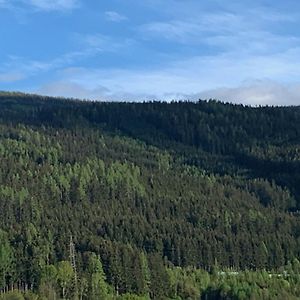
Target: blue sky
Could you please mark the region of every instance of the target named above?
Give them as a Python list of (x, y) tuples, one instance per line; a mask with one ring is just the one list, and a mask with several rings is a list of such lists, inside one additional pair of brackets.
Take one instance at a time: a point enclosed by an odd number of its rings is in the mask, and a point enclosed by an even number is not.
[(226, 101), (256, 105), (272, 104), (277, 105), (300, 104), (300, 2), (296, 0), (242, 0), (109, 0), (0, 0), (0, 90), (9, 90), (86, 99), (109, 100), (145, 100), (200, 99), (215, 98)]

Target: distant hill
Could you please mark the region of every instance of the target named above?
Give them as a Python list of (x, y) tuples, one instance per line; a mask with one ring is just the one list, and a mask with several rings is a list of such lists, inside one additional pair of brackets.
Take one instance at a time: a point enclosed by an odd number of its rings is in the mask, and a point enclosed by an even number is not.
[(143, 270), (144, 256), (157, 280), (165, 281), (164, 273), (157, 272), (165, 264), (185, 267), (192, 266), (210, 271), (215, 265), (243, 270), (250, 269), (278, 268), (300, 256), (300, 107), (252, 107), (222, 103), (217, 101), (124, 103), (89, 102), (4, 92), (0, 96), (0, 229), (11, 248), (12, 254), (3, 277), (3, 284), (20, 281), (38, 285), (43, 266), (68, 259), (70, 235), (75, 241), (79, 273), (85, 273), (87, 257), (92, 252), (100, 256), (108, 283), (122, 293), (129, 291), (141, 294), (146, 282), (136, 282)]

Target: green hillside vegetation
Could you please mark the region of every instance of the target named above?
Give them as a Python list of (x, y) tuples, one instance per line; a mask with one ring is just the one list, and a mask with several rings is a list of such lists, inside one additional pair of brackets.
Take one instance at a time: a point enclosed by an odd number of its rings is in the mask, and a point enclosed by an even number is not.
[[(249, 107), (212, 101), (187, 102), (107, 103), (78, 101), (12, 93), (0, 93), (0, 299), (160, 299), (300, 299), (300, 107)], [(70, 262), (70, 241), (71, 235), (75, 244), (76, 273)]]

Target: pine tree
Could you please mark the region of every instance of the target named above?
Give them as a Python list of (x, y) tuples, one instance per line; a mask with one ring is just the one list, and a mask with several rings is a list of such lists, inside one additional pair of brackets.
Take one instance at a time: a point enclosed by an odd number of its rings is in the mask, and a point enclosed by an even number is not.
[(13, 254), (12, 251), (8, 238), (8, 236), (6, 232), (0, 229), (0, 288), (4, 288), (6, 285), (6, 277), (11, 269), (12, 263)]

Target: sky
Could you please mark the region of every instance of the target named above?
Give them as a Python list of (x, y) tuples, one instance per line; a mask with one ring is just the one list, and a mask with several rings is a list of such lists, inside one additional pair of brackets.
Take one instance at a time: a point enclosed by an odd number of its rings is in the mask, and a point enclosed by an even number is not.
[(300, 0), (122, 0), (0, 0), (0, 91), (17, 91), (47, 95), (106, 101), (193, 100), (214, 98), (222, 101), (252, 105), (300, 105)]

